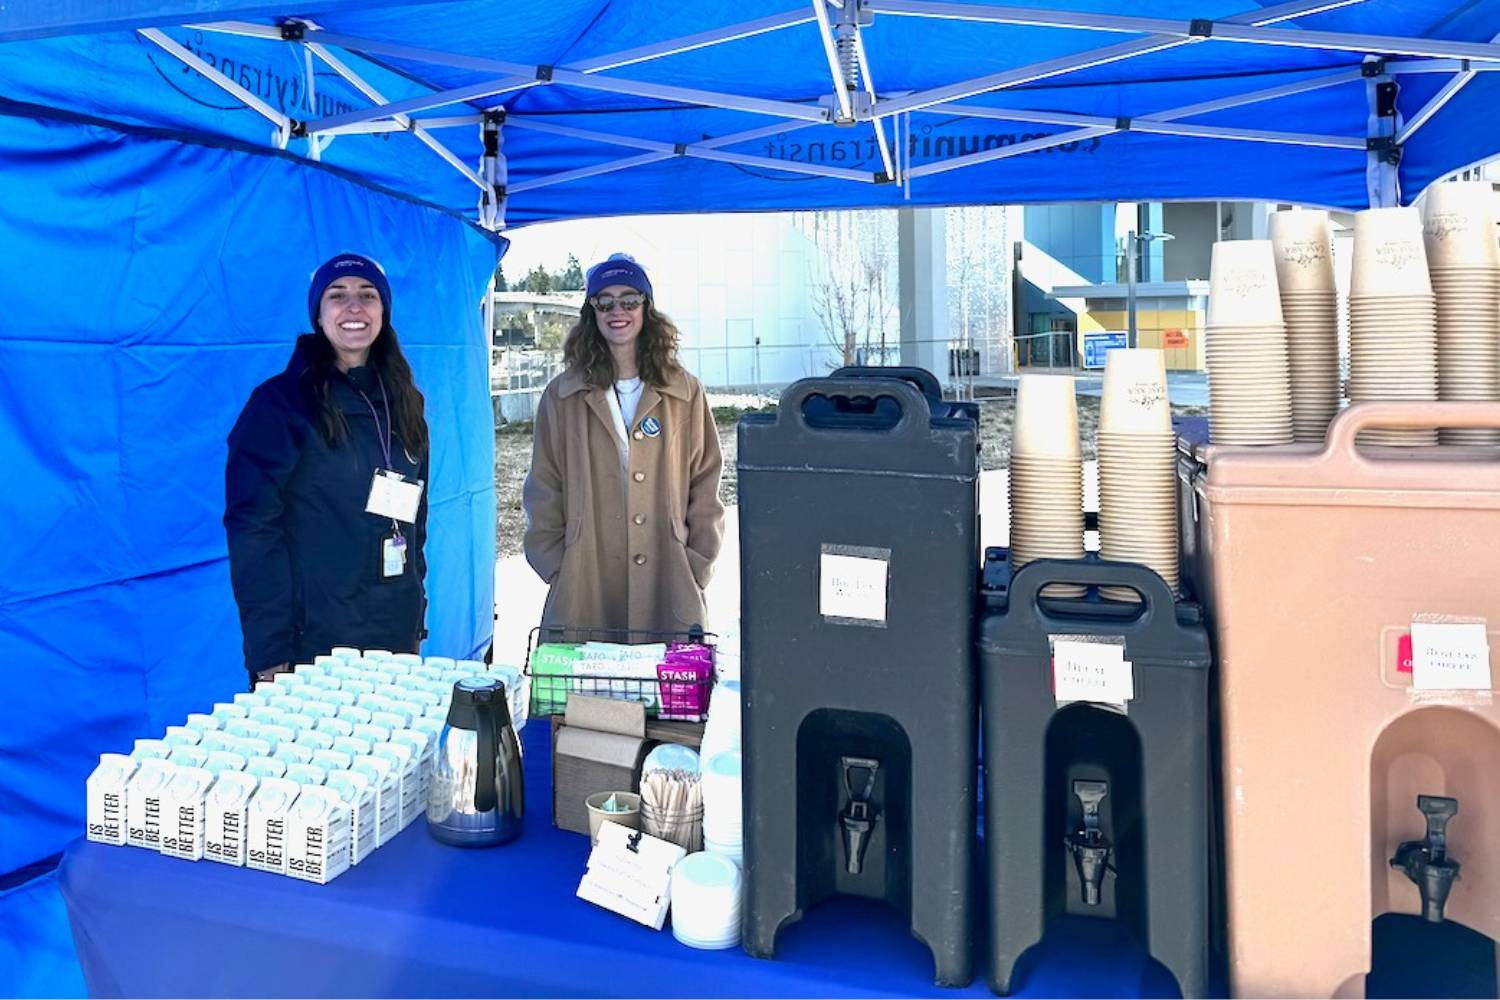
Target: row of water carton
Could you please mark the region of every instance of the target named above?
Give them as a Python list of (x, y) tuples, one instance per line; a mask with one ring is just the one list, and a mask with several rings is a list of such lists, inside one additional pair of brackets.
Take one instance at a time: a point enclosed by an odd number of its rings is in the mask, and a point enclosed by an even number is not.
[(363, 860), (424, 812), (437, 748), (455, 681), (483, 674), (504, 682), (516, 730), (523, 728), (529, 707), (520, 670), (465, 660), (340, 647), (205, 712), (190, 714), (181, 726), (168, 726), (161, 739), (139, 739), (129, 754), (105, 753), (87, 783), (87, 838), (105, 844), (138, 846), (186, 860), (208, 860), (282, 874), (323, 885)]

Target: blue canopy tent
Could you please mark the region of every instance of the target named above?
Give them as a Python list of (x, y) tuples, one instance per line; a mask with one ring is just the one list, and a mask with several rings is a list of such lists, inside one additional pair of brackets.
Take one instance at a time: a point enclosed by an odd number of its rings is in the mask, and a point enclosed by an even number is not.
[(428, 649), (469, 656), (490, 640), (495, 515), (481, 302), (508, 227), (572, 217), (620, 214), (1108, 200), (1279, 200), (1346, 208), (1411, 202), (1429, 183), (1500, 153), (1500, 128), (1490, 110), (1500, 89), (1500, 0), (1300, 0), (1260, 7), (1248, 0), (1080, 0), (1017, 8), (939, 0), (710, 0), (667, 8), (644, 0), (299, 1), (209, 0), (62, 1), (0, 6), (0, 451), (12, 483), (0, 502), (9, 536), (0, 565), (0, 649), (11, 691), (0, 703), (0, 873), (46, 857), (80, 832), (83, 780), (95, 760), (243, 683), (220, 517), (224, 436), (252, 386), (279, 369), (305, 319), (299, 299), (311, 267), (340, 248), (364, 249), (385, 261), (396, 289), (394, 315), (427, 396), (434, 441)]

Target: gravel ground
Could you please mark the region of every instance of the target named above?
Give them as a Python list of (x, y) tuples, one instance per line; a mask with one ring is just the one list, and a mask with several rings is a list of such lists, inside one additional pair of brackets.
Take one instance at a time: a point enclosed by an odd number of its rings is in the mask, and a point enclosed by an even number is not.
[[(526, 519), (521, 506), (522, 486), (530, 463), (532, 438), (529, 425), (508, 425), (496, 434), (496, 480), (498, 500), (497, 522), (499, 555), (504, 557), (520, 554)], [(1010, 396), (981, 399), (980, 460), (982, 470), (1005, 468), (1008, 464), (1011, 423), (1013, 405)], [(761, 406), (775, 401), (770, 397), (713, 396), (725, 466), (720, 492), (726, 505), (736, 503), (736, 424), (742, 408)], [(1094, 437), (1098, 421), (1098, 397), (1079, 396), (1078, 400), (1079, 422), (1085, 460), (1094, 459)], [(1203, 408), (1173, 407), (1177, 414), (1199, 414), (1206, 412)]]

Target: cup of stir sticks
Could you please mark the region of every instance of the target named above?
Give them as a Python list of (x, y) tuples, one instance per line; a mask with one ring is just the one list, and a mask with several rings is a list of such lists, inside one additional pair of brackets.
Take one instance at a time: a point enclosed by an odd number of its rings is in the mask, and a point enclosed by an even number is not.
[(699, 772), (674, 769), (649, 771), (642, 776), (640, 787), (642, 829), (647, 833), (678, 845), (691, 853), (702, 849), (703, 805)]

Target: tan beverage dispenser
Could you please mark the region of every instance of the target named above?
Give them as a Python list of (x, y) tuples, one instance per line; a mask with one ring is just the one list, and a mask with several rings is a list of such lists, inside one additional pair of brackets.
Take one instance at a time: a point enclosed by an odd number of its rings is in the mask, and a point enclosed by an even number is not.
[[(1391, 911), (1456, 922), (1494, 939), (1500, 938), (1500, 714), (1485, 646), (1500, 646), (1500, 450), (1474, 447), (1359, 448), (1355, 441), (1361, 429), (1500, 427), (1500, 404), (1369, 403), (1352, 406), (1333, 422), (1322, 450), (1208, 447), (1192, 486), (1196, 503), (1186, 507), (1217, 643), (1221, 701), (1223, 797), (1230, 985), (1235, 996), (1358, 996), (1372, 966), (1371, 919)], [(1452, 680), (1409, 661), (1413, 623), (1465, 624), (1463, 676)]]

